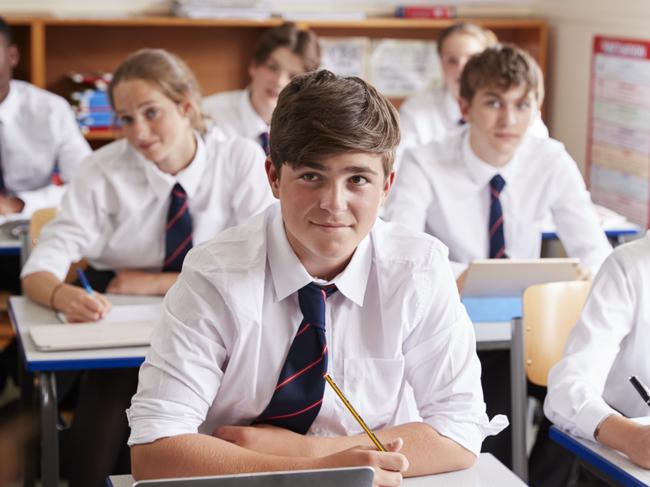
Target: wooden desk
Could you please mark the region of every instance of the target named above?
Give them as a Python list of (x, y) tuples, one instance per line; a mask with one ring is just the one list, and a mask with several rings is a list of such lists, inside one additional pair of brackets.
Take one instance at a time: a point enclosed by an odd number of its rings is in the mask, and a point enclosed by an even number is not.
[[(524, 483), (493, 456), (488, 453), (482, 453), (473, 467), (469, 469), (460, 471), (435, 475), (405, 479), (402, 485), (406, 487), (446, 487), (450, 486), (459, 487), (524, 487)], [(131, 475), (110, 476), (106, 483), (110, 487), (132, 487), (134, 481)]]
[(549, 435), (551, 439), (576, 455), (585, 466), (596, 475), (615, 485), (630, 486), (650, 486), (650, 471), (642, 468), (634, 464), (624, 455), (599, 443), (576, 437), (552, 425)]
[[(54, 311), (39, 305), (24, 297), (13, 296), (9, 300), (9, 311), (10, 319), (18, 340), (21, 360), (24, 366), (21, 370), (21, 390), (24, 395), (23, 401), (31, 403), (34, 395), (40, 411), (41, 435), (41, 474), (43, 487), (55, 487), (59, 485), (58, 422), (58, 405), (54, 372), (63, 371), (118, 368), (125, 367), (138, 367), (143, 361), (148, 347), (132, 347), (90, 350), (51, 352), (40, 352), (36, 350), (29, 334), (30, 326), (38, 324), (56, 324), (58, 320)], [(106, 295), (113, 304), (135, 304), (161, 302), (161, 297), (126, 296)], [(31, 484), (34, 480), (27, 474), (25, 484)], [(33, 391), (36, 377), (38, 391)]]

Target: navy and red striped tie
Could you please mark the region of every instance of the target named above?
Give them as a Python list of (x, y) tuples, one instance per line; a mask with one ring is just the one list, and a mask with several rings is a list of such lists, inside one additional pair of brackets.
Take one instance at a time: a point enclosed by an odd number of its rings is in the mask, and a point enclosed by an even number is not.
[(298, 291), (299, 305), (304, 317), (289, 350), (285, 363), (280, 373), (274, 393), (268, 405), (255, 422), (274, 425), (302, 434), (307, 432), (319, 412), (323, 398), (325, 383), (323, 376), (327, 371), (328, 355), (325, 330), (325, 321), (326, 299), (338, 289), (334, 286), (321, 287), (313, 282)]
[(180, 184), (176, 183), (173, 188), (171, 194), (171, 202), (168, 213), (166, 225), (165, 240), (165, 257), (163, 267), (163, 272), (180, 272), (184, 258), (187, 253), (193, 246), (192, 235), (192, 219), (189, 211), (187, 194)]
[(505, 180), (497, 173), (490, 181), (490, 197), (491, 201), (489, 219), (489, 258), (507, 258), (505, 251), (504, 226), (504, 222), (501, 204), (499, 198), (502, 191), (505, 185)]

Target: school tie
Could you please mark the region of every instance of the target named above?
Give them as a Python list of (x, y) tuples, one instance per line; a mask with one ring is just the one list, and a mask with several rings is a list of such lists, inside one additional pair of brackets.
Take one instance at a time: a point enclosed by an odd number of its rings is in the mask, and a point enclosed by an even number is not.
[(269, 136), (269, 132), (264, 132), (259, 135), (260, 143), (261, 146), (267, 156), (269, 155), (270, 151), (270, 145), (269, 140), (270, 140)]
[(187, 195), (182, 186), (177, 182), (172, 189), (170, 197), (171, 201), (167, 217), (165, 237), (165, 257), (163, 267), (163, 271), (172, 272), (180, 272), (184, 258), (187, 253), (192, 247), (192, 221), (188, 206)]
[(334, 286), (321, 287), (313, 282), (298, 290), (299, 305), (303, 315), (303, 319), (289, 350), (285, 363), (280, 373), (274, 393), (267, 407), (255, 422), (274, 425), (302, 434), (306, 433), (318, 414), (323, 398), (325, 383), (323, 376), (327, 371), (328, 356), (325, 329), (326, 298), (338, 289)]
[(467, 123), (466, 122), (462, 117), (457, 120), (457, 125), (459, 126), (463, 126)]
[(505, 251), (504, 228), (504, 224), (502, 208), (499, 198), (502, 191), (505, 185), (505, 180), (497, 173), (490, 181), (490, 197), (491, 201), (490, 205), (489, 222), (489, 258), (507, 258)]

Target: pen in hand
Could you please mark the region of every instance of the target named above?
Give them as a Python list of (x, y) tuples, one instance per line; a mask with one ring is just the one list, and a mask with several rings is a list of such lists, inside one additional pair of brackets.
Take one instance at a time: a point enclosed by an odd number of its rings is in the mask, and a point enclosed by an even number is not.
[(76, 271), (80, 282), (89, 295), (93, 295), (93, 290), (88, 281), (83, 269), (77, 267)]
[(639, 380), (636, 376), (630, 376), (629, 380), (643, 400), (646, 404), (646, 405), (650, 406), (650, 393), (644, 383)]
[(365, 422), (357, 412), (328, 374), (324, 374), (324, 378), (341, 400), (369, 437), (374, 444), (377, 449), (382, 452), (387, 452), (386, 448), (385, 448), (366, 424)]

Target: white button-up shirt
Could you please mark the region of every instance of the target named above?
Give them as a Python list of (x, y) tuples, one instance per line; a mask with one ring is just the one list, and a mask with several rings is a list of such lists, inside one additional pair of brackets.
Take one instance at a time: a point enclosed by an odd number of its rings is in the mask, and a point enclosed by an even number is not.
[[(400, 126), (402, 134), (402, 141), (398, 150), (399, 159), (401, 164), (401, 157), (407, 149), (424, 145), (432, 141), (441, 139), (460, 130), (463, 126), (458, 122), (462, 118), (459, 103), (444, 86), (437, 86), (417, 93), (406, 99), (400, 107)], [(549, 134), (539, 112), (534, 119), (529, 130), (529, 134), (546, 138)]]
[(187, 193), (193, 228), (193, 241), (195, 245), (216, 236), (221, 230), (239, 223), (267, 207), (273, 200), (264, 170), (264, 154), (258, 146), (244, 139), (227, 137), (214, 127), (203, 137), (197, 135), (197, 149), (193, 161), (175, 176), (160, 171), (157, 166), (132, 148), (125, 139), (118, 140), (93, 153), (70, 185), (57, 218), (43, 228), (39, 241), (20, 275), (24, 276), (39, 271), (49, 271), (61, 279), (65, 277), (70, 263), (85, 257), (94, 268), (114, 270), (131, 268), (158, 271), (162, 268), (165, 250), (165, 229), (171, 190), (176, 182), (180, 183)]
[[(151, 442), (163, 437), (196, 432), (208, 434), (221, 425), (248, 425), (267, 407), (291, 344), (302, 319), (296, 292), (314, 279), (306, 271), (288, 243), (278, 205), (273, 206), (242, 226), (230, 229), (187, 255), (181, 276), (165, 298), (163, 318), (153, 334), (151, 348), (140, 371), (138, 390), (127, 413), (132, 430), (129, 445)], [(373, 430), (396, 425), (397, 410), (406, 382), (412, 386), (421, 417), (438, 431), (478, 455), (483, 438), (504, 428), (505, 417), (488, 422), (480, 382), (480, 365), (476, 355), (473, 327), (457, 294), (444, 246), (430, 237), (378, 220), (371, 234), (362, 241), (345, 270), (332, 281), (339, 290), (327, 299), (326, 332), (329, 353), (328, 371)], [(362, 429), (330, 389), (326, 387), (321, 409), (308, 434), (347, 435), (362, 433)]]
[(645, 237), (618, 247), (604, 263), (593, 284), (591, 292), (580, 319), (570, 334), (563, 359), (551, 369), (549, 374), (548, 391), (544, 406), (545, 415), (553, 422), (575, 435), (592, 440), (595, 429), (601, 421), (611, 414), (622, 414), (628, 417), (648, 416), (648, 408), (627, 379), (634, 374), (645, 383), (650, 385), (650, 356), (648, 349), (650, 338), (650, 232)]
[(11, 80), (8, 95), (0, 105), (0, 158), (5, 185), (9, 192), (22, 200), (25, 204), (22, 212), (27, 218), (35, 209), (59, 205), (65, 187), (52, 185), (52, 175), (56, 164), (63, 182), (68, 182), (76, 172), (80, 162), (92, 151), (79, 129), (69, 103), (61, 97), (22, 81)]
[(561, 144), (555, 140), (527, 135), (517, 149), (512, 160), (504, 166), (497, 168), (479, 159), (470, 148), (468, 133), (466, 129), (439, 142), (435, 141), (407, 152), (386, 207), (386, 219), (401, 222), (414, 229), (434, 235), (447, 245), (455, 274), (459, 275), (472, 260), (489, 258), (489, 240), (488, 229), (490, 202), (489, 180), (498, 173), (507, 181), (500, 198), (504, 217), (504, 233), (507, 256), (514, 258), (536, 258), (540, 256), (542, 225), (547, 214), (551, 214), (559, 236), (569, 256), (580, 258), (583, 266), (595, 274), (611, 248), (599, 223), (597, 215), (577, 166)]
[(260, 133), (269, 132), (269, 126), (259, 116), (252, 106), (250, 99), (250, 91), (246, 89), (219, 93), (203, 98), (202, 111), (207, 115), (228, 135), (232, 136), (237, 135), (254, 141), (259, 144), (260, 142)]

